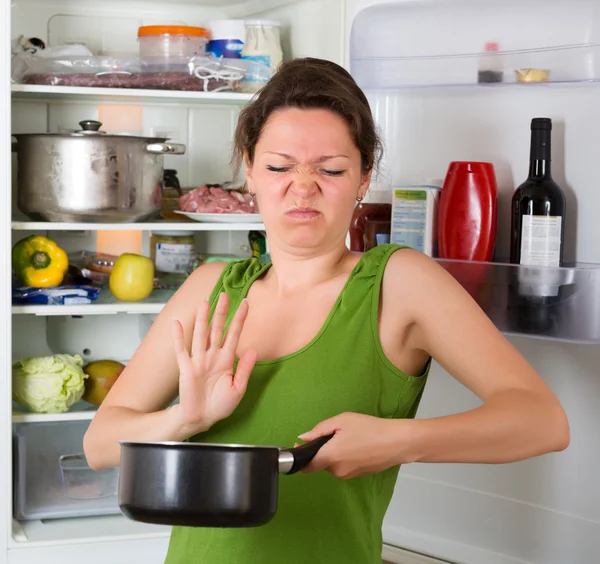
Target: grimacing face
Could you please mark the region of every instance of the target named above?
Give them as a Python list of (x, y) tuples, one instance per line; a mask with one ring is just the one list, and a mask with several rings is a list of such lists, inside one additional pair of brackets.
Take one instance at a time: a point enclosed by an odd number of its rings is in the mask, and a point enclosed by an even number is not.
[(354, 143), (346, 121), (336, 113), (323, 109), (284, 108), (273, 112), (265, 125), (255, 149), (254, 161), (251, 166), (246, 160), (246, 175), (249, 191), (254, 194), (272, 244), (288, 250), (309, 250), (329, 248), (345, 240), (357, 197), (363, 197), (369, 185), (370, 174), (362, 175), (360, 152)]

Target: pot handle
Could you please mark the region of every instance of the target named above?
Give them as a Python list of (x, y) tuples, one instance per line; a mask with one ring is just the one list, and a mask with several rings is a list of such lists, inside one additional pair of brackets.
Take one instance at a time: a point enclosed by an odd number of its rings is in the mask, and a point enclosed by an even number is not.
[(181, 155), (185, 154), (186, 150), (186, 146), (182, 144), (166, 143), (154, 143), (146, 146), (146, 151), (150, 153), (157, 154), (166, 154)]
[(286, 474), (293, 474), (301, 470), (309, 464), (320, 449), (323, 446), (335, 435), (331, 434), (326, 436), (320, 437), (304, 445), (288, 449), (282, 450), (279, 455), (279, 472)]

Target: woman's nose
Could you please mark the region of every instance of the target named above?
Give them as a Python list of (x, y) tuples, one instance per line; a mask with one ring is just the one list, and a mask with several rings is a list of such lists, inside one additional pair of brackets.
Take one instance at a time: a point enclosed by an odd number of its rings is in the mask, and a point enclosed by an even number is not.
[(304, 197), (309, 197), (318, 191), (318, 185), (313, 175), (308, 171), (304, 170), (300, 170), (293, 176), (291, 189), (296, 195)]

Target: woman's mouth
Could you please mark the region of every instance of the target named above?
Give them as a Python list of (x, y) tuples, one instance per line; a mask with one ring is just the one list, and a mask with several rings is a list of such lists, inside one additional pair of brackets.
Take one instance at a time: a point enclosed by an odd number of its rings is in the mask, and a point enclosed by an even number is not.
[(317, 217), (321, 215), (320, 212), (312, 208), (306, 207), (296, 207), (289, 209), (285, 214), (292, 219), (299, 221), (308, 221), (316, 219)]

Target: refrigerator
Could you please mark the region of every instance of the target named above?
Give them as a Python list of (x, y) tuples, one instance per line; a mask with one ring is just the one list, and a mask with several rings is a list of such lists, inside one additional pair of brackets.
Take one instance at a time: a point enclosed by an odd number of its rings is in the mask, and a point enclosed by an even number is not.
[[(493, 162), (499, 187), (499, 217), (495, 262), (488, 271), (493, 298), (481, 306), (560, 398), (571, 423), (571, 444), (566, 451), (505, 465), (415, 464), (402, 467), (383, 528), (383, 560), (399, 564), (587, 564), (600, 560), (600, 489), (596, 473), (600, 463), (600, 441), (594, 436), (600, 425), (600, 348), (600, 273), (598, 162), (600, 140), (600, 0), (414, 0), (387, 2), (372, 0), (179, 0), (167, 3), (156, 0), (1, 0), (0, 174), (3, 180), (0, 239), (7, 258), (14, 243), (31, 233), (49, 236), (67, 251), (148, 252), (152, 230), (174, 228), (173, 224), (151, 222), (118, 224), (43, 222), (26, 217), (17, 207), (17, 166), (11, 134), (71, 132), (81, 120), (99, 120), (108, 132), (167, 137), (188, 147), (185, 156), (166, 155), (165, 168), (176, 169), (182, 187), (229, 180), (231, 140), (239, 110), (252, 99), (250, 94), (146, 90), (17, 83), (11, 80), (11, 44), (17, 37), (38, 37), (49, 46), (84, 43), (93, 51), (111, 56), (137, 52), (136, 31), (140, 25), (206, 25), (210, 20), (235, 18), (280, 20), (283, 58), (311, 56), (334, 60), (349, 70), (367, 95), (385, 145), (382, 173), (392, 186), (421, 185), (444, 177), (450, 161), (469, 160)], [(0, 287), (2, 299), (0, 420), (5, 423), (0, 438), (0, 506), (0, 564), (86, 562), (90, 564), (163, 563), (170, 530), (136, 523), (113, 511), (57, 517), (15, 503), (23, 497), (23, 476), (14, 469), (28, 463), (29, 487), (53, 477), (65, 481), (57, 466), (60, 452), (76, 453), (77, 445), (64, 444), (84, 431), (94, 414), (90, 408), (53, 416), (16, 411), (12, 403), (11, 365), (22, 357), (66, 353), (82, 355), (86, 362), (106, 358), (128, 360), (164, 304), (158, 299), (132, 303), (108, 301), (79, 305), (12, 305), (10, 259), (1, 261)], [(553, 174), (567, 195), (565, 260), (570, 266), (560, 271), (570, 282), (568, 314), (551, 333), (516, 329), (506, 318), (505, 289), (510, 238), (510, 201), (515, 188), (527, 177), (530, 120), (536, 116), (553, 119)], [(417, 418), (457, 413), (478, 406), (480, 401), (434, 362)], [(197, 249), (204, 253), (244, 256), (250, 252), (248, 234), (261, 225), (190, 223)], [(503, 78), (501, 82), (478, 82), (478, 72), (487, 65), (484, 48), (490, 41), (498, 46), (493, 59)], [(550, 70), (545, 82), (519, 83), (517, 69)]]

